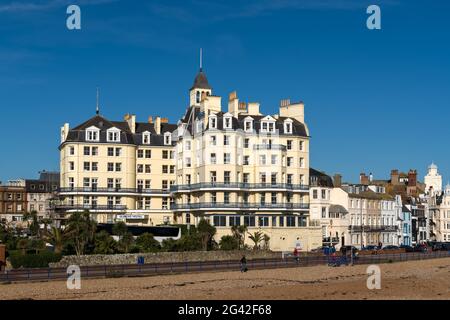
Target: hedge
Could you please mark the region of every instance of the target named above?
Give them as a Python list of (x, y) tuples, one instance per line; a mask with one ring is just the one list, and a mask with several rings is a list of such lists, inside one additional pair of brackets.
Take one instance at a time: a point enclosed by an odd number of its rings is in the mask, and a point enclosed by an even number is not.
[(9, 258), (12, 266), (16, 269), (21, 267), (26, 268), (37, 268), (48, 267), (50, 262), (59, 262), (63, 256), (61, 254), (57, 254), (53, 252), (49, 251), (43, 251), (36, 254), (27, 254), (23, 255), (19, 250), (15, 252), (10, 252), (10, 256)]

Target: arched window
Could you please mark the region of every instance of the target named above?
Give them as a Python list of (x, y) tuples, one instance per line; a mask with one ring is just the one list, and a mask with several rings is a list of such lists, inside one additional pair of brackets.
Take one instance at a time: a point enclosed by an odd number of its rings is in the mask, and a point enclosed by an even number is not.
[(197, 91), (196, 94), (196, 102), (199, 103), (200, 103), (200, 94), (201, 96), (200, 91)]

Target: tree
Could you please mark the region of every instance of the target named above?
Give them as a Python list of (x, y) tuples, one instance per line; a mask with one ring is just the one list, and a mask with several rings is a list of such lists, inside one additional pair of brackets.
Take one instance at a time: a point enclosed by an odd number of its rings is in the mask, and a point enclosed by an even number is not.
[(128, 253), (135, 242), (134, 237), (131, 232), (127, 232), (123, 234), (118, 242), (118, 248), (121, 252)]
[(44, 239), (49, 243), (54, 246), (54, 252), (58, 254), (62, 252), (64, 245), (64, 244), (67, 239), (67, 233), (68, 232), (64, 231), (68, 229), (63, 230), (54, 226), (52, 226), (50, 231), (46, 231), (45, 234)]
[(113, 225), (113, 226), (112, 230), (113, 234), (118, 236), (120, 241), (122, 236), (126, 234), (128, 230), (127, 226), (124, 221), (120, 221)]
[(253, 240), (254, 245), (253, 249), (255, 250), (259, 249), (260, 244), (263, 240), (263, 234), (261, 231), (257, 231), (252, 234), (249, 233), (248, 239), (249, 238), (252, 242)]
[(156, 252), (160, 250), (160, 245), (158, 241), (154, 239), (153, 235), (149, 233), (145, 233), (137, 237), (136, 242), (136, 246), (138, 246), (140, 250), (140, 252)]
[(246, 233), (248, 229), (247, 226), (243, 225), (238, 225), (240, 226), (234, 225), (236, 226), (232, 226), (231, 229), (233, 236), (238, 242), (238, 249), (242, 249), (244, 246), (244, 241), (245, 233)]
[(114, 254), (117, 250), (117, 243), (109, 233), (103, 230), (102, 231), (96, 234), (95, 237), (95, 246), (94, 253), (99, 254)]
[(180, 242), (178, 239), (178, 241), (171, 238), (169, 238), (163, 240), (161, 246), (161, 250), (165, 252), (174, 252), (179, 251), (180, 246)]
[(223, 235), (219, 243), (221, 251), (222, 250), (235, 250), (239, 248), (239, 244), (237, 239), (234, 236), (230, 235)]
[(270, 236), (269, 236), (266, 234), (264, 234), (263, 237), (263, 243), (264, 241), (263, 249), (265, 250), (269, 250), (270, 246)]
[(83, 255), (85, 251), (88, 244), (94, 240), (96, 228), (96, 222), (90, 219), (89, 211), (82, 212), (84, 213), (77, 212), (73, 213), (68, 220), (67, 227), (68, 236), (72, 239), (74, 248), (75, 248), (76, 255)]
[(211, 242), (213, 238), (216, 233), (216, 228), (209, 223), (209, 222), (202, 218), (198, 224), (197, 227), (197, 231), (200, 237), (202, 245), (202, 250), (206, 251), (208, 249), (208, 245), (211, 246)]
[(41, 237), (39, 238), (45, 238), (46, 234), (48, 231), (48, 226), (52, 224), (52, 220), (48, 218), (43, 218), (41, 221), (41, 222), (44, 226), (44, 227), (39, 236)]
[(26, 251), (26, 250), (28, 247), (29, 240), (24, 238), (20, 239), (17, 243), (17, 249), (21, 250), (22, 254), (25, 255)]
[(34, 209), (33, 211), (24, 213), (23, 216), (23, 218), (26, 222), (27, 220), (27, 226), (32, 236), (37, 236), (40, 228), (38, 220), (37, 213)]

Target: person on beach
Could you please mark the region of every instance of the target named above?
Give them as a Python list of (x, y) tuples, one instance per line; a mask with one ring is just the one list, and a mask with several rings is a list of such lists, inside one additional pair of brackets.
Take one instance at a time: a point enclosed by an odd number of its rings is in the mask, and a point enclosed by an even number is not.
[(299, 263), (299, 253), (297, 249), (298, 248), (295, 248), (293, 253), (295, 261), (298, 263)]
[(243, 255), (240, 261), (241, 269), (240, 267), (241, 272), (246, 272), (248, 271), (247, 264), (247, 260), (245, 256), (246, 255)]

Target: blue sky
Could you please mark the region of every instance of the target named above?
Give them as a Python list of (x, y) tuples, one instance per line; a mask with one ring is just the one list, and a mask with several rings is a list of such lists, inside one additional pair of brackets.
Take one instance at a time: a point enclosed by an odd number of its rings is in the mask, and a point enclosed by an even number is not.
[[(126, 112), (135, 113), (140, 121), (145, 121), (149, 115), (167, 116), (174, 123), (181, 117), (188, 103), (188, 90), (198, 69), (198, 51), (202, 46), (204, 54), (204, 67), (215, 94), (224, 96), (236, 89), (241, 100), (260, 102), (263, 113), (277, 113), (280, 98), (304, 101), (311, 135), (311, 165), (332, 174), (340, 171), (346, 180), (357, 181), (360, 171), (373, 172), (376, 179), (386, 177), (392, 168), (403, 170), (418, 168), (421, 178), (432, 160), (438, 164), (446, 182), (450, 175), (449, 121), (450, 117), (450, 28), (448, 20), (450, 5), (449, 1), (372, 1), (350, 0), (215, 1), (199, 0), (167, 1), (93, 0), (89, 1), (41, 0), (10, 1), (0, 0), (0, 95), (2, 139), (2, 155), (0, 159), (0, 180), (22, 177), (33, 178), (42, 169), (57, 170), (59, 161), (58, 147), (60, 126), (66, 121), (74, 126), (94, 115), (96, 86), (100, 87), (101, 113), (112, 120), (121, 119)], [(82, 31), (69, 31), (66, 27), (66, 9), (69, 4), (79, 4), (82, 15)], [(371, 31), (366, 28), (366, 7), (371, 4), (379, 4), (382, 12), (382, 30)]]

